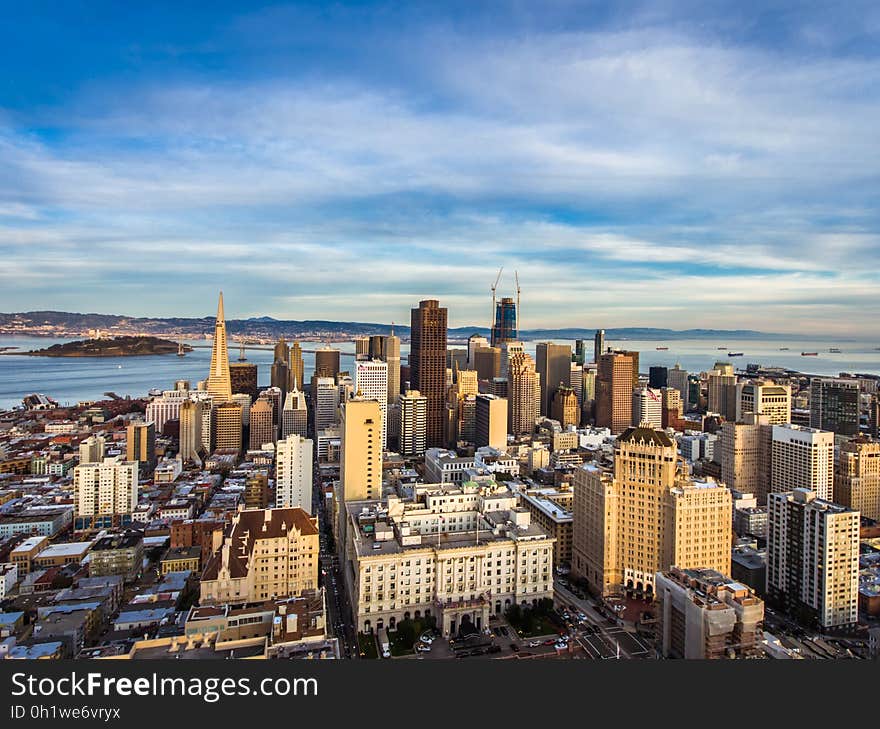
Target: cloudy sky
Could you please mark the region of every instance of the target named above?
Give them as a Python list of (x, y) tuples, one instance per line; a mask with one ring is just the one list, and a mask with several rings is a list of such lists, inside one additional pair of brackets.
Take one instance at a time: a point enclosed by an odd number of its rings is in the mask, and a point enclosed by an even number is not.
[(520, 271), (523, 326), (631, 326), (747, 328), (788, 332), (880, 334), (880, 6), (875, 2), (828, 3), (675, 1), (430, 3), (147, 3), (55, 2), (9, 3), (0, 37), (0, 311), (55, 309), (158, 316), (210, 314), (223, 287), (229, 317), (321, 318), (366, 321), (405, 321), (420, 298), (434, 297), (449, 307), (451, 325), (488, 323), (490, 285), (503, 264), (502, 293), (513, 291), (512, 271)]

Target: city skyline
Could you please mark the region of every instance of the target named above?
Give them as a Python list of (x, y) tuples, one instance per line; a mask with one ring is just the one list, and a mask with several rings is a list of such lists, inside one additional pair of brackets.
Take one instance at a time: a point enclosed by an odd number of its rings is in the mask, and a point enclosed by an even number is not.
[(20, 7), (0, 46), (7, 74), (0, 82), (0, 149), (5, 162), (0, 191), (0, 310), (91, 310), (150, 316), (198, 315), (222, 287), (241, 317), (399, 322), (420, 299), (437, 298), (450, 312), (450, 326), (490, 325), (490, 284), (504, 265), (498, 296), (514, 296), (513, 270), (522, 282), (521, 329), (578, 326), (746, 329), (807, 334), (876, 335), (880, 279), (868, 263), (880, 253), (875, 140), (878, 9), (860, 1), (836, 9), (808, 3), (795, 11), (786, 3), (670, 3), (656, 0), (620, 5), (542, 3), (540, 10), (514, 3), (381, 6), (215, 4), (206, 10), (156, 3), (148, 10), (101, 6), (101, 24), (74, 2), (49, 12)]

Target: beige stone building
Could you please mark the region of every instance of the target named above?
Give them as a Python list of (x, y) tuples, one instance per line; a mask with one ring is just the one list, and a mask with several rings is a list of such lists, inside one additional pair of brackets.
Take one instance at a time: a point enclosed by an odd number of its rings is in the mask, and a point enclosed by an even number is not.
[(341, 431), (340, 478), (343, 501), (375, 499), (382, 497), (382, 415), (380, 403), (375, 400), (354, 398), (345, 402), (341, 409)]
[(577, 396), (573, 388), (564, 386), (560, 386), (556, 391), (553, 397), (551, 412), (551, 417), (559, 422), (563, 428), (572, 425), (576, 426), (580, 424), (580, 407)]
[(615, 353), (605, 353), (598, 358), (598, 368), (596, 380), (596, 426), (609, 428), (613, 434), (621, 433), (632, 424), (632, 404), (633, 380), (638, 377), (633, 358), (629, 354)]
[(745, 413), (742, 421), (734, 422), (728, 421), (723, 424), (720, 437), (721, 453), (721, 480), (732, 489), (745, 493), (754, 494), (760, 504), (765, 504), (769, 488), (772, 434), (772, 428), (769, 423), (769, 416)]
[(215, 406), (213, 416), (215, 433), (214, 438), (214, 450), (231, 450), (240, 452), (242, 448), (242, 416), (242, 407), (238, 402), (228, 401)]
[(529, 489), (519, 492), (520, 504), (529, 510), (533, 523), (554, 539), (554, 563), (558, 565), (570, 564), (572, 556), (572, 534), (573, 516), (572, 512), (573, 494), (570, 488), (563, 489), (552, 487)]
[(862, 516), (880, 521), (880, 443), (860, 436), (840, 446), (834, 472), (834, 497), (836, 502), (860, 512)]
[(508, 366), (508, 406), (509, 422), (508, 431), (514, 435), (524, 435), (532, 433), (540, 413), (541, 386), (540, 377), (535, 368), (534, 360), (526, 352), (519, 352), (511, 356)]
[(201, 604), (253, 602), (297, 596), (306, 590), (316, 590), (318, 585), (319, 551), (319, 533), (316, 520), (301, 508), (238, 511), (226, 530), (220, 547), (204, 566), (201, 582)]
[(766, 416), (768, 424), (775, 425), (783, 425), (791, 422), (791, 386), (777, 384), (771, 380), (760, 380), (756, 381), (738, 383), (736, 387), (736, 420), (741, 422), (748, 413)]
[(772, 442), (770, 486), (770, 492), (786, 492), (803, 487), (815, 492), (819, 499), (833, 500), (834, 448), (834, 433), (796, 425), (773, 425), (772, 430)]
[(715, 481), (685, 478), (679, 471), (676, 445), (665, 432), (645, 427), (628, 428), (616, 441), (613, 473), (589, 463), (574, 472), (572, 573), (585, 579), (594, 591), (607, 596), (626, 592), (646, 596), (653, 595), (655, 573), (677, 566), (682, 568), (707, 567), (729, 573), (732, 530), (732, 503), (730, 490)]
[(381, 500), (346, 503), (347, 538), (343, 574), (352, 600), (353, 619), (359, 632), (393, 627), (406, 618), (434, 617), (443, 634), (451, 637), (469, 624), (479, 629), (486, 627), (491, 613), (500, 613), (514, 603), (530, 605), (553, 595), (553, 539), (531, 522), (529, 511), (519, 506), (515, 494), (486, 477), (475, 483), (426, 485), (417, 489), (414, 501), (405, 502), (394, 496)]

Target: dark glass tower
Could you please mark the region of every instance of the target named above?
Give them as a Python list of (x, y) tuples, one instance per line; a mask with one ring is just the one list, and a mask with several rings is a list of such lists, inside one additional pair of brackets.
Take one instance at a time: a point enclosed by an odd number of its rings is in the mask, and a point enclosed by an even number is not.
[(506, 342), (516, 341), (517, 335), (516, 304), (512, 298), (503, 298), (496, 303), (495, 320), (491, 332), (491, 346), (497, 347)]

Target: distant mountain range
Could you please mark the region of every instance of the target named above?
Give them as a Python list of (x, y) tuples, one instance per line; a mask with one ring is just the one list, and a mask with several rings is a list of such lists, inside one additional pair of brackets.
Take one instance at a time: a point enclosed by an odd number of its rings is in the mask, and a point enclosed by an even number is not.
[[(17, 313), (0, 313), (0, 334), (58, 336), (83, 333), (90, 329), (100, 329), (110, 333), (138, 333), (158, 335), (203, 335), (213, 332), (214, 317), (190, 318), (183, 317), (153, 318), (91, 313), (78, 313), (51, 311), (34, 311)], [(254, 318), (227, 320), (227, 331), (231, 334), (245, 334), (256, 337), (275, 337), (283, 335), (288, 338), (335, 337), (390, 333), (392, 327), (388, 324), (315, 320), (281, 320), (263, 316)], [(606, 340), (737, 339), (791, 339), (793, 335), (746, 330), (691, 329), (677, 330), (658, 328), (633, 327), (606, 329)], [(596, 330), (592, 328), (561, 328), (557, 329), (527, 329), (520, 332), (521, 338), (526, 340), (549, 339), (592, 339)], [(465, 339), (474, 333), (489, 337), (490, 329), (483, 326), (468, 326), (448, 329), (449, 338), (455, 340)], [(409, 337), (410, 327), (394, 325), (394, 332), (404, 339)]]

